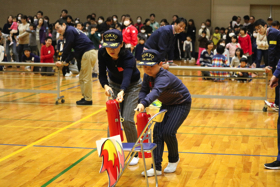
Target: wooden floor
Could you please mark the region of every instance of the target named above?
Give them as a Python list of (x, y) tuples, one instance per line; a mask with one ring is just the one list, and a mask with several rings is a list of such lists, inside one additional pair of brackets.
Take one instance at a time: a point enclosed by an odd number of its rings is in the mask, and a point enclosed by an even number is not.
[[(95, 141), (106, 137), (107, 119), (105, 108), (106, 98), (97, 78), (93, 78), (93, 106), (76, 106), (75, 102), (81, 98), (79, 83), (76, 77), (61, 78), (61, 94), (65, 96), (66, 103), (55, 105), (55, 94), (9, 93), (0, 92), (0, 187), (35, 187), (39, 186), (60, 187), (104, 187), (108, 186), (107, 173), (98, 174), (103, 160), (97, 154)], [(178, 131), (177, 137), (179, 142), (180, 162), (176, 172), (171, 174), (165, 174), (159, 177), (159, 186), (164, 187), (184, 186), (205, 187), (215, 186), (269, 187), (280, 186), (280, 170), (265, 170), (262, 164), (276, 160), (277, 150), (277, 123), (278, 113), (270, 109), (266, 112), (261, 111), (264, 105), (263, 101), (235, 100), (207, 99), (193, 99), (192, 108), (188, 117)], [(254, 80), (249, 83), (239, 83), (232, 81), (219, 82), (205, 81), (200, 78), (191, 78), (184, 76), (178, 76), (193, 94), (256, 96), (265, 96), (265, 80)], [(56, 87), (56, 78), (41, 76), (37, 74), (33, 75), (16, 73), (6, 73), (0, 72), (0, 88), (52, 89)], [(143, 163), (141, 159), (137, 166), (128, 168), (119, 182), (117, 186), (145, 186), (145, 178), (140, 175), (143, 170)], [(176, 75), (196, 75), (198, 72), (171, 71)], [(167, 167), (167, 149), (164, 154), (163, 168)], [(147, 111), (152, 114), (156, 113), (158, 109), (150, 107)], [(269, 98), (274, 98), (274, 91), (269, 88)], [(149, 178), (150, 185), (154, 187), (154, 178)], [(148, 165), (152, 162), (148, 158)]]

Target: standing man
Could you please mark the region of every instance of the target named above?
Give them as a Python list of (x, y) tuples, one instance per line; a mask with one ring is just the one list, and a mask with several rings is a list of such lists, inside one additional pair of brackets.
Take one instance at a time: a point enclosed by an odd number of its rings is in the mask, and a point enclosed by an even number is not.
[[(81, 67), (79, 77), (80, 86), (83, 98), (75, 103), (78, 105), (92, 105), (92, 70), (97, 60), (97, 53), (91, 40), (81, 31), (71, 26), (67, 26), (65, 21), (63, 19), (59, 19), (55, 24), (56, 31), (64, 37), (64, 44), (62, 57), (62, 61), (64, 61), (68, 64), (65, 65), (68, 66), (72, 56), (72, 49), (74, 49), (74, 56), (77, 60), (81, 59), (80, 63)], [(58, 66), (62, 66), (62, 62), (59, 61), (55, 63)]]
[(150, 26), (152, 27), (154, 33), (159, 27), (159, 23), (155, 21), (155, 14), (151, 13), (153, 14), (150, 14), (150, 22), (151, 22)]
[[(162, 27), (161, 27), (152, 34), (144, 45), (144, 50), (152, 49), (156, 50), (160, 53), (161, 61), (165, 63), (161, 66), (165, 69), (169, 69), (169, 65), (177, 65), (173, 63), (174, 53), (174, 44), (176, 37), (175, 35), (180, 33), (185, 30), (186, 24), (186, 20), (183, 18), (178, 18), (174, 23), (174, 25), (169, 25)], [(168, 60), (166, 64), (165, 62), (166, 56)]]

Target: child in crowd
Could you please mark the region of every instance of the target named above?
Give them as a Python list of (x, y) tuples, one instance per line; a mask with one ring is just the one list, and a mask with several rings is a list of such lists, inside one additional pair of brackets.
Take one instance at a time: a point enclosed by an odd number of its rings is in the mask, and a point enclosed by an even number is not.
[(200, 35), (198, 39), (199, 43), (199, 48), (198, 57), (196, 65), (200, 65), (200, 56), (202, 51), (205, 50), (207, 42), (208, 42), (208, 40), (206, 36), (206, 32), (204, 31), (202, 31), (201, 36)]
[(215, 27), (215, 31), (212, 36), (212, 40), (214, 44), (214, 49), (216, 49), (218, 43), (221, 38), (221, 34), (219, 33), (220, 29), (219, 27)]
[[(206, 45), (206, 49), (204, 49), (201, 53), (200, 58), (200, 62), (201, 66), (206, 67), (210, 67), (212, 66), (212, 62), (213, 54), (212, 50), (214, 46), (212, 41), (210, 40), (211, 41), (207, 41)], [(208, 71), (202, 71), (202, 76), (210, 76), (210, 72)], [(211, 80), (211, 78), (202, 78), (205, 80)]]
[(140, 32), (138, 34), (139, 39), (140, 37), (145, 39), (146, 41), (148, 37), (148, 35), (146, 33), (145, 26), (142, 26)]
[(243, 54), (243, 50), (241, 48), (237, 48), (235, 52), (235, 55), (232, 59), (231, 63), (231, 67), (238, 67), (240, 64), (240, 59), (242, 58)]
[[(225, 48), (225, 46), (221, 45), (220, 44), (217, 48), (217, 54), (213, 56), (212, 61), (212, 67), (229, 67), (229, 66), (227, 58), (223, 55)], [(229, 77), (229, 73), (228, 72), (218, 71), (211, 71), (211, 76), (218, 77)], [(214, 78), (214, 81), (220, 82), (221, 81), (225, 79), (223, 78)]]
[(251, 66), (252, 62), (251, 61), (252, 50), (251, 37), (246, 33), (246, 29), (245, 27), (241, 27), (240, 31), (240, 35), (238, 39), (238, 43), (239, 42), (241, 47), (243, 50), (245, 56), (247, 56), (248, 62)]
[[(40, 57), (39, 57), (31, 52), (31, 48), (30, 47), (26, 47), (25, 49), (24, 47), (24, 55), (22, 57), (22, 62), (35, 63), (40, 63)], [(34, 65), (33, 67), (32, 65), (30, 70), (33, 72), (39, 72), (39, 67), (35, 67), (34, 69)]]
[(235, 52), (237, 48), (241, 48), (240, 44), (238, 42), (237, 36), (235, 35), (234, 34), (231, 38), (231, 43), (228, 43), (226, 46), (226, 47), (229, 51), (230, 59), (229, 57), (230, 61), (229, 60), (230, 64), (232, 59), (235, 55)]
[(225, 28), (223, 27), (221, 27), (220, 31), (221, 39), (225, 39), (224, 36), (226, 33), (225, 32)]
[(36, 39), (36, 35), (35, 28), (36, 26), (32, 23), (30, 23), (29, 28), (30, 29), (25, 31), (29, 33), (30, 33), (29, 36), (29, 46), (31, 50), (31, 53), (35, 55), (38, 55), (38, 51)]
[[(226, 58), (228, 62), (230, 62), (229, 59), (230, 55), (229, 57), (229, 50), (225, 48), (226, 44), (225, 41), (225, 39), (220, 39), (217, 45), (218, 47), (220, 45), (224, 47), (225, 49), (224, 48), (224, 53), (223, 54)], [(214, 53), (215, 56), (217, 54), (217, 50), (215, 48)]]
[[(52, 45), (52, 38), (50, 37), (46, 37), (45, 43), (46, 44), (41, 47), (41, 58), (40, 56), (41, 63), (54, 63), (54, 58), (53, 60), (54, 53), (54, 49)], [(47, 75), (49, 76), (54, 75), (49, 73), (48, 74), (44, 72), (53, 72), (53, 68), (51, 67), (42, 67), (41, 70), (42, 74), (41, 72), (42, 77), (43, 75)]]
[(139, 42), (136, 46), (135, 53), (136, 62), (137, 61), (141, 60), (142, 57), (141, 56), (143, 52), (144, 48), (145, 38), (143, 38), (140, 36), (138, 36), (139, 40)]
[(190, 36), (187, 36), (186, 39), (183, 44), (183, 50), (185, 53), (184, 59), (185, 58), (184, 62), (186, 62), (186, 60), (191, 61), (192, 57), (191, 54), (193, 49), (192, 45), (192, 41)]
[[(11, 30), (10, 33), (11, 42), (10, 42), (9, 46), (13, 45), (13, 39), (12, 41), (13, 35), (14, 34), (18, 32), (18, 25), (17, 18), (15, 17), (13, 17), (13, 22), (10, 28), (8, 29)], [(15, 38), (16, 40), (16, 37)]]
[(201, 28), (199, 30), (199, 34), (198, 32), (199, 36), (202, 36), (202, 32), (205, 31), (206, 35), (206, 38), (209, 40), (211, 36), (210, 33), (209, 29), (207, 27), (206, 29), (206, 24), (203, 22), (202, 21)]
[[(239, 68), (249, 68), (247, 65), (247, 58), (243, 57), (240, 59), (240, 66), (237, 67)], [(250, 73), (248, 72), (236, 72), (238, 78), (239, 77), (245, 78), (250, 77)], [(235, 79), (239, 82), (244, 82), (246, 83), (248, 79)]]
[[(152, 49), (148, 49), (142, 55), (142, 59), (139, 65), (143, 65), (144, 72), (145, 72), (141, 89), (139, 93), (139, 103), (137, 106), (136, 111), (141, 112), (147, 107), (156, 99), (160, 100), (162, 103), (160, 110), (167, 110), (167, 111), (161, 123), (156, 123), (153, 132), (153, 142), (158, 146), (153, 150), (155, 163), (152, 168), (147, 171), (147, 176), (149, 177), (154, 176), (154, 171), (156, 170), (157, 175), (162, 175), (162, 162), (164, 146), (164, 142), (166, 143), (168, 151), (168, 160), (169, 162), (167, 166), (164, 170), (165, 173), (172, 173), (176, 171), (178, 163), (180, 161), (178, 149), (178, 142), (176, 136), (178, 130), (188, 115), (190, 111), (192, 99), (191, 100), (191, 95), (187, 88), (182, 82), (182, 81), (165, 69), (161, 68), (161, 60), (160, 53)], [(140, 173), (145, 176), (144, 172)]]

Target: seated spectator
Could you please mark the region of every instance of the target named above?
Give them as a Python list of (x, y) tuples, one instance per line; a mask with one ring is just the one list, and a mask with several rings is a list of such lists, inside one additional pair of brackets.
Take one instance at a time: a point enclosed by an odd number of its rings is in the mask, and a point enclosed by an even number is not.
[(243, 50), (241, 48), (237, 48), (235, 52), (235, 55), (232, 59), (231, 63), (231, 67), (238, 67), (240, 64), (240, 60), (243, 56)]
[[(225, 48), (223, 45), (219, 45), (217, 48), (217, 54), (213, 56), (212, 61), (212, 67), (229, 67), (228, 61), (226, 57), (223, 55)], [(229, 77), (229, 73), (228, 72), (218, 71), (211, 71), (211, 76), (218, 77)], [(224, 78), (213, 78), (215, 79), (213, 80), (218, 82), (224, 80)]]
[[(213, 43), (210, 39), (210, 41), (207, 41), (206, 48), (207, 49), (205, 49), (201, 52), (200, 59), (200, 63), (202, 67), (212, 67), (212, 62), (213, 54), (212, 50), (214, 46), (213, 47)], [(202, 71), (202, 76), (210, 76), (210, 72), (208, 71)], [(211, 78), (202, 78), (205, 80), (211, 80)]]
[[(41, 63), (54, 63), (54, 58), (53, 60), (54, 53), (54, 49), (52, 45), (51, 46), (52, 42), (52, 38), (50, 37), (46, 37), (45, 43), (46, 44), (41, 47), (41, 53), (40, 60), (41, 58)], [(47, 72), (53, 72), (53, 68), (51, 67), (42, 67), (41, 70), (41, 75), (46, 75), (50, 76), (54, 74), (44, 73)]]
[[(25, 47), (24, 49), (24, 53), (22, 57), (22, 62), (35, 63), (40, 63), (40, 57), (32, 53), (31, 52), (31, 48), (29, 47)], [(39, 72), (39, 67), (35, 67), (34, 69), (34, 65), (33, 67), (32, 65), (30, 71), (35, 72)]]
[[(240, 60), (240, 66), (237, 67), (240, 68), (249, 68), (247, 65), (247, 58), (243, 57), (245, 58), (242, 57)], [(247, 72), (236, 72), (238, 78), (239, 77), (245, 78), (250, 77), (251, 73)], [(246, 83), (248, 79), (235, 79), (239, 82), (244, 82)]]

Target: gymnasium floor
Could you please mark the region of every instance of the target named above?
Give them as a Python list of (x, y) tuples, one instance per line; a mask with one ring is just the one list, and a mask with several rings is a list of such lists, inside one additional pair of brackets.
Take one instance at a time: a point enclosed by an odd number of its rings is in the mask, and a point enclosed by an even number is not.
[[(31, 187), (44, 186), (55, 187), (59, 186), (72, 187), (108, 187), (107, 173), (98, 173), (103, 160), (97, 154), (95, 141), (106, 137), (107, 119), (105, 108), (106, 98), (104, 92), (97, 79), (93, 78), (93, 106), (76, 106), (75, 102), (81, 98), (78, 78), (72, 77), (70, 78), (61, 78), (61, 95), (65, 96), (66, 103), (55, 105), (55, 94), (9, 93), (0, 92), (0, 187)], [(270, 109), (266, 112), (262, 111), (264, 101), (234, 100), (208, 99), (193, 99), (191, 112), (179, 130), (177, 135), (179, 144), (180, 162), (175, 173), (159, 176), (159, 186), (163, 187), (184, 186), (206, 187), (213, 186), (217, 187), (236, 186), (246, 187), (250, 186), (259, 187), (265, 186), (269, 187), (280, 186), (280, 170), (265, 170), (262, 164), (276, 160), (277, 150), (277, 133), (276, 129), (278, 114)], [(200, 78), (179, 77), (193, 94), (206, 94), (252, 96), (264, 96), (265, 80), (254, 80), (249, 83), (240, 83), (229, 81), (221, 83), (205, 81)], [(15, 73), (8, 73), (0, 72), (0, 88), (52, 89), (56, 88), (56, 77), (52, 77)], [(128, 167), (117, 186), (146, 186), (145, 179), (140, 174), (143, 170), (143, 163), (141, 159), (138, 165)], [(176, 75), (197, 75), (197, 72), (177, 71), (171, 71)], [(156, 107), (149, 107), (148, 112), (154, 114), (158, 111)], [(164, 155), (163, 168), (167, 167), (167, 151)], [(269, 89), (269, 98), (274, 98), (274, 91)], [(154, 178), (149, 178), (150, 186), (154, 186)], [(147, 159), (149, 166), (151, 161)]]

